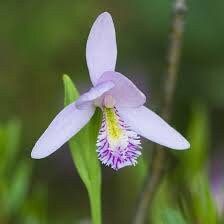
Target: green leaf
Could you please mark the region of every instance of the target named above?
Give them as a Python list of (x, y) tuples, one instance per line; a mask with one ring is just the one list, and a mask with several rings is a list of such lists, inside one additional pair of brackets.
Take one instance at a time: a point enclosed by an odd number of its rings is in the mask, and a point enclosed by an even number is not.
[(35, 184), (32, 189), (32, 191), (31, 193), (24, 204), (23, 209), (21, 209), (19, 216), (20, 223), (27, 224), (37, 224), (42, 223), (40, 224), (45, 224), (49, 223), (48, 218), (48, 211), (47, 188), (41, 184)]
[(1, 127), (0, 128), (0, 146), (1, 150), (0, 155), (0, 176), (5, 175), (3, 176), (7, 176), (13, 169), (13, 166), (16, 160), (18, 151), (19, 151), (19, 146), (21, 134), (21, 123), (19, 120), (14, 119), (10, 121), (5, 125)]
[(164, 224), (187, 224), (179, 211), (171, 208), (169, 208), (165, 209), (162, 213), (162, 217), (163, 221)]
[(189, 140), (191, 144), (191, 148), (181, 153), (180, 157), (180, 163), (176, 169), (177, 173), (174, 180), (177, 188), (176, 191), (185, 213), (193, 222), (198, 223), (204, 223), (208, 224), (217, 223), (216, 211), (209, 183), (206, 167), (206, 163), (208, 156), (209, 141), (210, 137), (209, 126), (209, 117), (207, 108), (204, 105), (198, 104), (193, 105), (192, 116), (190, 121), (189, 132)]
[(188, 139), (191, 145), (190, 149), (184, 151), (180, 153), (178, 153), (178, 158), (180, 158), (180, 166), (177, 167), (178, 176), (182, 178), (182, 177), (187, 181), (191, 181), (192, 177), (193, 176), (194, 176), (203, 169), (205, 161), (207, 159), (210, 135), (209, 130), (209, 119), (208, 112), (207, 108), (203, 105), (199, 104), (194, 104), (192, 108), (192, 114), (188, 131)]
[(28, 192), (29, 182), (31, 171), (31, 164), (27, 161), (21, 161), (17, 167), (16, 171), (15, 169), (14, 171), (14, 175), (10, 183), (9, 182), (9, 187), (7, 195), (7, 203), (5, 204), (7, 213), (11, 215), (15, 213), (20, 207), (24, 203), (25, 199), (26, 196)]
[(164, 224), (164, 211), (168, 208), (173, 207), (175, 206), (172, 194), (172, 192), (170, 189), (169, 181), (166, 179), (164, 179), (164, 180), (158, 188), (152, 206), (151, 211), (154, 211), (149, 213), (149, 220), (151, 221), (150, 223), (160, 224)]
[(197, 223), (203, 223), (210, 224), (217, 223), (217, 215), (216, 208), (212, 194), (212, 190), (211, 189), (206, 171), (200, 173), (193, 179), (192, 180), (191, 187), (192, 201), (193, 211), (194, 211)]
[(71, 103), (76, 100), (79, 96), (79, 93), (72, 81), (68, 75), (64, 74), (63, 76), (64, 88), (65, 94), (64, 98), (64, 102), (65, 106)]
[[(73, 160), (76, 167), (81, 178), (87, 189), (90, 201), (91, 212), (92, 216), (92, 220), (94, 224), (101, 224), (101, 171), (99, 161), (97, 158), (96, 147), (96, 141), (98, 132), (100, 125), (101, 112), (98, 108), (94, 115), (88, 124), (77, 134), (69, 141), (71, 151)], [(68, 76), (64, 75), (63, 77), (65, 93), (65, 106), (73, 102), (77, 99), (79, 95), (77, 90), (74, 84)]]
[(206, 159), (209, 145), (209, 124), (208, 113), (207, 108), (203, 105), (199, 105), (199, 104), (193, 106), (193, 110), (192, 117), (190, 123), (189, 132), (188, 136), (191, 143), (191, 148), (188, 153), (185, 159), (188, 164), (188, 167), (190, 174), (199, 170), (201, 170), (204, 165), (205, 159)]

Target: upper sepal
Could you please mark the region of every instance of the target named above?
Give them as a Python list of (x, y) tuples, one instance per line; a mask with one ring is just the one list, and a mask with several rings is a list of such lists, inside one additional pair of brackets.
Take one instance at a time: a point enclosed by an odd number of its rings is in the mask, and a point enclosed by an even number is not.
[(117, 55), (117, 49), (115, 29), (111, 15), (107, 12), (103, 12), (105, 13), (100, 14), (94, 23), (92, 27), (87, 41), (86, 52), (86, 58), (90, 76), (93, 85), (95, 85), (100, 76), (106, 71), (114, 71), (116, 63)]

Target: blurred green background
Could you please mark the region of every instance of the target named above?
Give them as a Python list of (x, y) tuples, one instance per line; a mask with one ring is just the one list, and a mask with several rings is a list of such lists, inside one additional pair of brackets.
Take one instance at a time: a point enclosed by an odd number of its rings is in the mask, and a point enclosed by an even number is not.
[[(110, 1), (84, 0), (50, 0), (46, 1), (28, 0), (19, 1), (18, 0), (0, 1), (0, 25), (1, 29), (0, 42), (0, 155), (0, 176), (2, 175), (0, 186), (0, 223), (56, 223), (88, 223), (90, 216), (88, 198), (84, 187), (74, 167), (67, 145), (47, 159), (37, 161), (31, 160), (30, 153), (34, 143), (63, 105), (63, 92), (62, 73), (69, 73), (81, 93), (88, 89), (90, 81), (85, 60), (85, 45), (92, 23), (101, 12), (107, 11), (112, 14), (117, 32), (118, 54), (117, 70), (131, 78), (148, 97), (147, 104), (157, 112), (160, 105), (165, 70), (169, 31), (171, 20), (172, 1), (156, 0), (116, 0)], [(180, 212), (188, 221), (189, 213), (186, 203), (196, 206), (193, 210), (201, 217), (208, 213), (200, 204), (200, 195), (195, 196), (193, 192), (211, 192), (212, 203), (220, 203), (214, 207), (221, 211), (223, 205), (224, 161), (224, 62), (223, 58), (224, 48), (224, 1), (189, 0), (182, 55), (173, 111), (172, 125), (185, 135), (193, 145), (191, 151), (176, 155), (180, 164), (177, 171), (166, 179), (161, 189), (166, 188), (160, 195), (167, 194), (160, 201), (166, 200), (168, 211), (164, 208), (164, 215), (158, 215), (163, 221), (159, 222), (155, 217), (153, 223), (176, 223), (166, 218), (172, 207), (178, 210), (170, 213)], [(125, 168), (118, 172), (102, 167), (103, 175), (103, 223), (129, 223), (140, 187), (142, 176), (140, 165), (138, 168)], [(164, 192), (177, 189), (180, 194), (178, 206), (172, 204), (174, 199), (164, 200), (169, 195)], [(145, 161), (150, 160), (151, 144), (147, 143), (144, 147), (143, 156)], [(192, 200), (181, 193), (182, 185), (191, 191)], [(200, 190), (201, 181), (208, 181), (208, 189)], [(204, 223), (216, 223), (213, 218), (206, 218)], [(190, 185), (194, 178), (200, 182)], [(212, 217), (217, 213), (209, 209)], [(155, 211), (162, 209), (155, 205)], [(186, 172), (186, 179), (181, 179)], [(222, 198), (221, 202), (213, 199)]]

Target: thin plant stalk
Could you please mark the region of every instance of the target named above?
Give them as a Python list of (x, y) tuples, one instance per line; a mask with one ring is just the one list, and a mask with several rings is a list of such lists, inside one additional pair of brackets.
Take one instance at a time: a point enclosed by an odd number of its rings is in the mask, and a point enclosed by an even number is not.
[[(174, 90), (175, 91), (177, 77), (180, 59), (181, 48), (183, 36), (186, 11), (187, 11), (186, 0), (175, 0), (173, 4), (173, 19), (172, 19), (170, 36), (168, 53), (167, 60), (167, 66), (164, 79), (164, 99), (162, 99), (163, 104), (161, 110), (162, 116), (166, 121), (170, 121), (172, 109)], [(141, 224), (145, 223), (146, 218), (150, 209), (153, 199), (161, 181), (165, 173), (164, 172), (168, 165), (167, 160), (168, 156), (165, 149), (159, 145), (154, 145), (154, 153), (152, 157), (152, 161), (151, 165), (150, 170), (145, 180), (141, 194), (140, 194), (136, 209), (132, 223), (135, 224)]]

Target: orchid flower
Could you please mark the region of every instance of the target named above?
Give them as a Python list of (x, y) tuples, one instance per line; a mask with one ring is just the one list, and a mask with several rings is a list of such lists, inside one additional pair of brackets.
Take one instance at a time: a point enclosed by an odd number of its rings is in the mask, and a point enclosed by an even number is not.
[(155, 113), (144, 106), (146, 100), (146, 96), (126, 77), (120, 73), (115, 71), (117, 55), (117, 50), (115, 30), (112, 18), (109, 13), (105, 12), (97, 17), (92, 27), (87, 41), (86, 52), (86, 58), (89, 72), (93, 87), (87, 92), (80, 96), (78, 100), (64, 108), (55, 118), (43, 134), (36, 143), (31, 154), (31, 158), (40, 159), (46, 157), (53, 153), (78, 132), (89, 122), (95, 111), (96, 107), (100, 107), (102, 111), (103, 115), (102, 123), (96, 144), (97, 148), (98, 157), (101, 162), (115, 170), (119, 169), (126, 166), (136, 165), (138, 156), (141, 156), (140, 135), (154, 142), (173, 149), (186, 149), (190, 146), (187, 140)]

